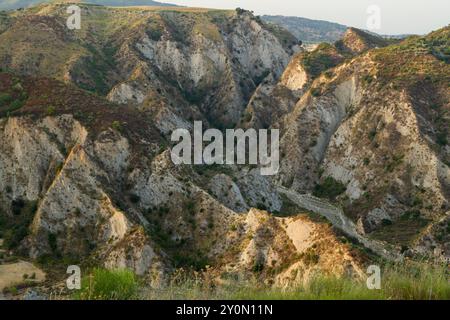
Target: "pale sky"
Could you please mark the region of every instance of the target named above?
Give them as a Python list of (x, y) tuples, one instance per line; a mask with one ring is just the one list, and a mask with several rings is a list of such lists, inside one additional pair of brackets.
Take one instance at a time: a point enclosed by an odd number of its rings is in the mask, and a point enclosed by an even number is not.
[(368, 17), (366, 10), (371, 5), (378, 5), (381, 10), (381, 30), (373, 30), (382, 34), (424, 34), (450, 24), (450, 0), (174, 0), (159, 1), (168, 2), (180, 5), (202, 7), (232, 9), (239, 7), (253, 11), (257, 14), (282, 15), (297, 16), (330, 21), (360, 28), (367, 29), (366, 24)]

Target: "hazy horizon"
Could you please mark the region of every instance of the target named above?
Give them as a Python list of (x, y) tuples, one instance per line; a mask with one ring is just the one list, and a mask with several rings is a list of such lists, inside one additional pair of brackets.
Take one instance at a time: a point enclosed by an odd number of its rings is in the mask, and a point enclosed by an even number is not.
[(166, 0), (170, 3), (187, 6), (232, 9), (239, 7), (253, 11), (258, 15), (274, 15), (295, 16), (313, 19), (330, 21), (350, 26), (366, 29), (366, 22), (368, 18), (367, 9), (370, 5), (378, 5), (381, 9), (381, 30), (372, 30), (382, 34), (424, 34), (443, 27), (449, 24), (450, 1), (434, 0), (398, 0), (394, 1), (386, 0), (342, 0), (338, 1), (332, 0), (297, 1), (287, 0), (175, 0)]

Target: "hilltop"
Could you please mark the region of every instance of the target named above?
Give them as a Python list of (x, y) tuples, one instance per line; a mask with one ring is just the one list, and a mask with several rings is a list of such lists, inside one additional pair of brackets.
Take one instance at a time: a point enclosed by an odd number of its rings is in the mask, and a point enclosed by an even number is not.
[(149, 0), (86, 0), (71, 0), (67, 1), (61, 0), (3, 0), (0, 4), (0, 10), (12, 10), (22, 8), (27, 8), (36, 5), (44, 3), (55, 2), (61, 3), (65, 2), (74, 3), (87, 3), (108, 6), (159, 6), (157, 7), (166, 6), (176, 7), (176, 5)]
[(299, 17), (275, 16), (263, 15), (262, 19), (267, 22), (279, 25), (290, 32), (300, 40), (306, 43), (323, 43), (321, 42), (333, 43), (341, 38), (342, 38), (348, 27), (340, 24), (319, 20), (315, 20)]

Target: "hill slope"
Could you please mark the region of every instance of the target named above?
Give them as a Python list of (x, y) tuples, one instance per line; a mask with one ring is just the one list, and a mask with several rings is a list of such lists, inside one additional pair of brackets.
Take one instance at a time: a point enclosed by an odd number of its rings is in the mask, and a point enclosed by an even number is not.
[(319, 20), (315, 20), (299, 17), (275, 16), (263, 15), (262, 19), (267, 22), (273, 23), (283, 27), (299, 39), (305, 43), (319, 43), (324, 42), (333, 43), (342, 37), (347, 29), (347, 27), (340, 24)]
[(146, 8), (117, 9), (87, 5), (81, 6), (88, 18), (83, 20), (83, 29), (73, 32), (65, 28), (65, 5), (59, 4), (31, 8), (23, 13), (14, 13), (1, 19), (7, 29), (0, 36), (0, 66), (27, 74), (38, 74), (77, 84), (82, 88), (106, 95), (113, 101), (136, 103), (149, 110), (158, 102), (168, 106), (164, 113), (157, 116), (172, 118), (166, 123), (181, 124), (183, 119), (199, 117), (230, 124), (238, 121), (251, 92), (270, 72), (278, 76), (283, 71), (297, 42), (293, 36), (282, 30), (274, 34), (249, 13), (185, 8), (165, 10), (150, 7)]
[[(73, 1), (67, 1), (65, 2), (77, 3), (77, 2), (95, 4), (109, 6), (175, 6), (177, 5), (170, 4), (149, 0), (132, 0), (128, 1), (124, 0), (80, 0), (75, 0)], [(3, 0), (0, 4), (0, 10), (14, 10), (14, 9), (31, 7), (31, 6), (44, 3), (55, 2), (64, 2), (63, 0)]]
[[(279, 127), (283, 135), (281, 172), (275, 179), (282, 184), (301, 193), (312, 192), (318, 196), (333, 199), (346, 209), (346, 213), (359, 225), (360, 231), (403, 247), (423, 250), (424, 242), (449, 254), (448, 233), (450, 176), (449, 165), (449, 95), (448, 88), (449, 72), (448, 57), (444, 52), (450, 41), (448, 26), (425, 37), (412, 37), (397, 44), (390, 45), (359, 30), (350, 29), (342, 41), (335, 46), (324, 44), (311, 52), (301, 52), (294, 57), (278, 82), (261, 84), (247, 106), (245, 127)], [(436, 235), (430, 238), (430, 231)], [(275, 111), (273, 105), (279, 106)]]
[[(44, 262), (63, 263), (69, 259), (90, 266), (127, 267), (150, 280), (163, 279), (176, 267), (200, 269), (208, 265), (214, 278), (237, 275), (281, 285), (304, 280), (318, 272), (359, 277), (364, 265), (374, 257), (358, 243), (349, 244), (350, 235), (331, 228), (323, 218), (327, 203), (306, 195), (311, 212), (304, 210), (280, 193), (280, 189), (328, 199), (356, 225), (361, 239), (375, 239), (383, 249), (401, 255), (439, 260), (450, 256), (449, 239), (450, 162), (449, 135), (450, 98), (448, 88), (450, 71), (448, 62), (449, 28), (444, 28), (424, 37), (412, 37), (394, 44), (351, 28), (340, 43), (319, 45), (313, 52), (303, 52), (290, 32), (271, 28), (249, 12), (183, 8), (112, 8), (81, 4), (84, 17), (82, 30), (72, 31), (65, 29), (65, 5), (44, 5), (0, 15), (0, 101), (0, 233), (9, 249)], [(258, 167), (247, 165), (209, 166), (175, 166), (170, 159), (170, 133), (177, 128), (191, 129), (194, 120), (202, 120), (205, 128), (279, 128), (281, 133), (281, 165), (279, 175), (262, 177)]]

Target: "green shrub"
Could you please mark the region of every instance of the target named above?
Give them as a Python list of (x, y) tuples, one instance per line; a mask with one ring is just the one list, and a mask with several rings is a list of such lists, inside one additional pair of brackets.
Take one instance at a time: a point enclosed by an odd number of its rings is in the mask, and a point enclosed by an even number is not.
[(410, 210), (412, 211), (407, 211), (399, 218), (402, 220), (413, 220), (420, 219), (420, 218), (422, 215), (422, 213), (418, 210)]
[(328, 198), (332, 200), (346, 191), (346, 186), (344, 185), (340, 182), (331, 177), (326, 177), (328, 178), (325, 178), (322, 184), (317, 184), (314, 189), (313, 194), (315, 196), (323, 198)]
[(368, 135), (370, 141), (373, 141), (375, 138), (377, 134), (377, 132), (376, 128), (375, 128), (371, 130)]
[(49, 233), (48, 236), (48, 243), (53, 253), (57, 251), (57, 238), (55, 234), (51, 233)]
[(10, 112), (17, 110), (23, 107), (24, 103), (24, 101), (17, 99), (13, 101), (10, 105), (7, 111)]
[(11, 208), (14, 215), (20, 215), (22, 211), (22, 210), (25, 206), (25, 203), (23, 199), (19, 198), (14, 200), (13, 200), (11, 204)]
[(6, 294), (10, 294), (14, 296), (18, 294), (18, 290), (17, 287), (13, 286), (9, 287), (7, 287), (3, 289), (3, 293)]
[(246, 111), (247, 112), (243, 113), (242, 118), (244, 123), (246, 123), (250, 122), (252, 118), (252, 114), (250, 112)]
[(302, 63), (306, 71), (314, 78), (318, 77), (321, 73), (335, 66), (339, 63), (340, 59), (336, 55), (336, 53), (331, 45), (323, 43), (317, 47), (317, 49), (311, 52), (304, 53), (304, 57)]
[(236, 7), (236, 11), (237, 15), (241, 15), (245, 13), (247, 11), (243, 9), (238, 7), (237, 9)]
[(97, 268), (82, 278), (82, 289), (74, 295), (73, 298), (79, 300), (127, 300), (136, 299), (139, 286), (137, 278), (131, 270), (108, 270)]
[(439, 145), (444, 146), (448, 144), (447, 133), (448, 132), (441, 132), (437, 134), (437, 137), (436, 141)]
[(321, 257), (312, 251), (308, 251), (304, 254), (303, 259), (306, 265), (314, 265), (318, 263)]
[(321, 95), (321, 89), (316, 87), (314, 88), (312, 88), (311, 91), (311, 95), (315, 97), (317, 97)]
[(258, 76), (257, 76), (253, 79), (255, 86), (259, 86), (266, 77), (271, 73), (270, 70), (267, 69), (265, 70)]
[(120, 121), (113, 121), (111, 125), (112, 128), (117, 131), (121, 132), (122, 130), (122, 125)]
[(37, 201), (24, 201), (19, 199), (15, 199), (11, 204), (14, 216), (10, 217), (5, 215), (0, 212), (0, 231), (2, 231), (4, 240), (4, 247), (10, 250), (17, 248), (20, 244), (23, 239), (28, 236), (29, 232), (29, 226), (31, 223), (37, 210)]
[(48, 106), (46, 109), (47, 116), (48, 115), (50, 116), (55, 114), (56, 110), (57, 109), (53, 106)]
[(175, 268), (182, 268), (187, 270), (191, 270), (200, 271), (205, 269), (208, 264), (209, 266), (209, 261), (207, 257), (200, 251), (196, 252), (191, 252), (183, 250), (178, 250), (180, 251), (174, 252), (173, 259), (173, 264)]
[(252, 272), (258, 273), (262, 272), (264, 269), (264, 261), (263, 261), (259, 259), (257, 260), (256, 260), (254, 264), (252, 270), (254, 271)]
[(411, 205), (415, 207), (419, 206), (422, 206), (423, 202), (423, 201), (420, 197), (416, 196), (413, 199), (411, 204), (413, 204)]
[(368, 74), (367, 74), (362, 77), (363, 83), (367, 84), (367, 85), (371, 83), (372, 83), (372, 82), (374, 79), (372, 75)]
[(9, 103), (12, 99), (11, 95), (7, 93), (0, 93), (0, 107), (4, 105), (9, 104)]
[(191, 200), (189, 200), (185, 202), (183, 206), (185, 211), (191, 215), (191, 216), (195, 215), (195, 202)]
[(129, 200), (134, 204), (135, 204), (139, 203), (141, 199), (138, 195), (134, 194), (130, 194), (129, 196)]

